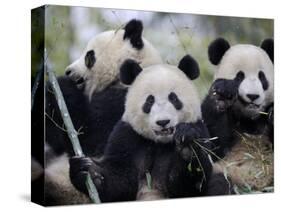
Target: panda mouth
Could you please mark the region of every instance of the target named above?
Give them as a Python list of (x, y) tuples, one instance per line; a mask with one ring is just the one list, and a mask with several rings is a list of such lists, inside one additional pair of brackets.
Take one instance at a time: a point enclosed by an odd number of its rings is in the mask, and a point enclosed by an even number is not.
[(248, 108), (253, 109), (258, 109), (259, 107), (260, 106), (253, 103), (249, 103), (247, 106)]
[(169, 127), (171, 128), (164, 128), (160, 130), (159, 131), (155, 130), (154, 131), (157, 136), (168, 136), (173, 134), (174, 132), (174, 127)]
[(252, 109), (256, 109), (259, 108), (260, 105), (256, 104), (252, 102), (246, 102), (243, 98), (239, 96), (239, 100), (244, 106)]

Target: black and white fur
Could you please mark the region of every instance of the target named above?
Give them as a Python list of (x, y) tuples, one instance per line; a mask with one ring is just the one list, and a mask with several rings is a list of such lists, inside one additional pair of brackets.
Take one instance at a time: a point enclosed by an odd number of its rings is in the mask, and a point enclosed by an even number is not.
[[(270, 141), (273, 142), (273, 100), (274, 77), (273, 63), (274, 55), (272, 39), (267, 39), (263, 41), (260, 47), (247, 44), (240, 44), (232, 46), (224, 39), (218, 38), (210, 44), (208, 52), (211, 63), (216, 66), (214, 81), (202, 105), (202, 112), (204, 120), (209, 130), (211, 137), (217, 137), (215, 153), (221, 158), (225, 158), (215, 164), (216, 169), (223, 171), (227, 171), (233, 182), (239, 186), (248, 185), (254, 189), (260, 189), (273, 183), (273, 152)], [(263, 173), (261, 166), (258, 162), (261, 155), (270, 165), (265, 166), (269, 171)], [(244, 140), (247, 136), (250, 145)], [(253, 156), (248, 158), (246, 154), (250, 154)], [(256, 154), (257, 150), (262, 155)]]
[[(178, 67), (164, 64), (151, 66), (143, 69), (134, 60), (128, 60), (122, 65), (120, 75), (122, 83), (132, 84), (126, 96), (125, 111), (121, 119), (116, 125), (110, 136), (103, 158), (98, 161), (89, 157), (73, 157), (70, 161), (70, 173), (71, 179), (76, 188), (87, 194), (85, 182), (88, 171), (97, 187), (102, 202), (138, 200), (147, 200), (217, 194), (226, 194), (230, 192), (229, 185), (221, 173), (212, 177), (212, 165), (207, 152), (201, 149), (200, 145), (208, 149), (208, 142), (200, 141), (200, 138), (206, 141), (209, 136), (207, 129), (201, 119), (200, 100), (192, 80), (199, 76), (199, 68), (196, 61), (191, 57), (187, 55), (181, 61)], [(147, 181), (147, 176), (151, 176), (151, 186)], [(192, 142), (198, 139), (198, 145)]]
[[(104, 147), (109, 135), (115, 124), (121, 117), (124, 111), (125, 96), (127, 92), (127, 87), (120, 83), (119, 74), (119, 69), (124, 60), (131, 58), (136, 60), (143, 67), (162, 62), (160, 55), (156, 50), (147, 40), (142, 37), (143, 27), (142, 22), (138, 20), (131, 20), (125, 25), (124, 29), (104, 32), (94, 37), (87, 45), (80, 58), (66, 68), (66, 76), (59, 77), (58, 81), (75, 128), (79, 134), (79, 138), (84, 154), (88, 156), (99, 157), (103, 154)], [(46, 91), (46, 143), (45, 147), (46, 153), (45, 179), (46, 185), (46, 205), (86, 203), (90, 200), (82, 195), (79, 196), (70, 182), (68, 174), (69, 170), (68, 157), (74, 155), (73, 149), (64, 126), (58, 106), (57, 102), (49, 84), (47, 84)]]
[(143, 26), (141, 21), (133, 19), (125, 25), (124, 29), (113, 30), (104, 32), (97, 35), (94, 38), (88, 42), (87, 46), (80, 57), (74, 62), (66, 68), (66, 74), (79, 84), (84, 86), (84, 93), (91, 98), (93, 93), (101, 91), (109, 86), (114, 82), (119, 81), (119, 70), (122, 63), (127, 59), (134, 59), (139, 63), (142, 68), (154, 64), (162, 63), (162, 60), (158, 52), (149, 41), (142, 37)]

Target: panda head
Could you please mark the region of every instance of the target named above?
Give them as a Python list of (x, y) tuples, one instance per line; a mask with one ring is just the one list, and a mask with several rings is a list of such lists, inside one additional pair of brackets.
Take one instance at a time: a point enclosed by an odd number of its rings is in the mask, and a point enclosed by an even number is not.
[(70, 76), (81, 87), (85, 87), (85, 94), (90, 97), (94, 92), (103, 90), (105, 88), (115, 82), (119, 82), (119, 70), (122, 63), (127, 59), (134, 59), (143, 67), (145, 67), (153, 64), (157, 64), (162, 62), (160, 55), (150, 43), (142, 37), (143, 26), (141, 21), (137, 20), (132, 20), (127, 23), (124, 29), (120, 29), (115, 31), (107, 31), (100, 34), (91, 39), (87, 45), (87, 46), (80, 58), (66, 68), (66, 75)]
[(120, 70), (120, 76), (121, 82), (127, 85), (130, 85), (126, 99), (125, 106), (125, 111), (123, 115), (122, 120), (130, 124), (135, 131), (144, 137), (152, 140), (156, 142), (168, 143), (172, 140), (176, 125), (181, 122), (194, 122), (201, 118), (200, 100), (192, 80), (199, 76), (199, 68), (197, 62), (190, 56), (188, 55), (181, 59), (178, 67), (170, 65), (164, 64), (153, 65), (142, 69), (137, 62), (130, 60), (125, 61)]
[(267, 39), (263, 41), (260, 47), (252, 45), (247, 45), (241, 44), (230, 46), (228, 42), (222, 38), (218, 38), (210, 44), (208, 51), (210, 62), (218, 67), (216, 68), (214, 79), (238, 79), (239, 84), (238, 91), (238, 99), (234, 104), (233, 109), (243, 116), (253, 119), (259, 116), (260, 112), (264, 110), (267, 106), (273, 102), (274, 74), (273, 65), (274, 55), (273, 46), (274, 44), (272, 39)]

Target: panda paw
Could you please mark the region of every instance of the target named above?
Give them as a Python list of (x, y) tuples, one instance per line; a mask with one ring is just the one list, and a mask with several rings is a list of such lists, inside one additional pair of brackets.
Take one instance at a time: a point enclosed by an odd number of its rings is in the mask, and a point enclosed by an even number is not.
[(195, 140), (201, 137), (201, 131), (197, 126), (196, 124), (190, 123), (181, 123), (176, 126), (174, 137), (174, 138), (176, 145), (176, 149), (185, 160), (189, 160), (192, 154), (191, 150), (191, 146)]
[(88, 157), (84, 157), (74, 156), (69, 159), (70, 169), (70, 178), (72, 183), (77, 189), (86, 193), (87, 192), (85, 183), (87, 178), (88, 172), (89, 174), (89, 169), (93, 163), (93, 161)]
[(212, 85), (209, 92), (209, 96), (215, 101), (215, 105), (216, 111), (221, 112), (225, 112), (229, 107), (233, 105), (238, 96), (238, 82), (235, 80), (217, 79)]

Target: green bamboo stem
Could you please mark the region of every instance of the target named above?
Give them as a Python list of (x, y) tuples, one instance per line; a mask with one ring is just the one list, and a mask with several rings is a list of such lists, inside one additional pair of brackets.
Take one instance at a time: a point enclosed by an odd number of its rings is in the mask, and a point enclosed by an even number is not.
[[(52, 70), (46, 67), (46, 71), (48, 75), (48, 79), (54, 92), (56, 100), (57, 100), (58, 106), (67, 131), (68, 136), (71, 142), (76, 156), (84, 156), (78, 137), (78, 134), (74, 127), (70, 116), (66, 105), (61, 91), (55, 74)], [(86, 181), (86, 186), (88, 190), (89, 196), (92, 202), (95, 203), (101, 203), (98, 192), (89, 174), (88, 175)]]

